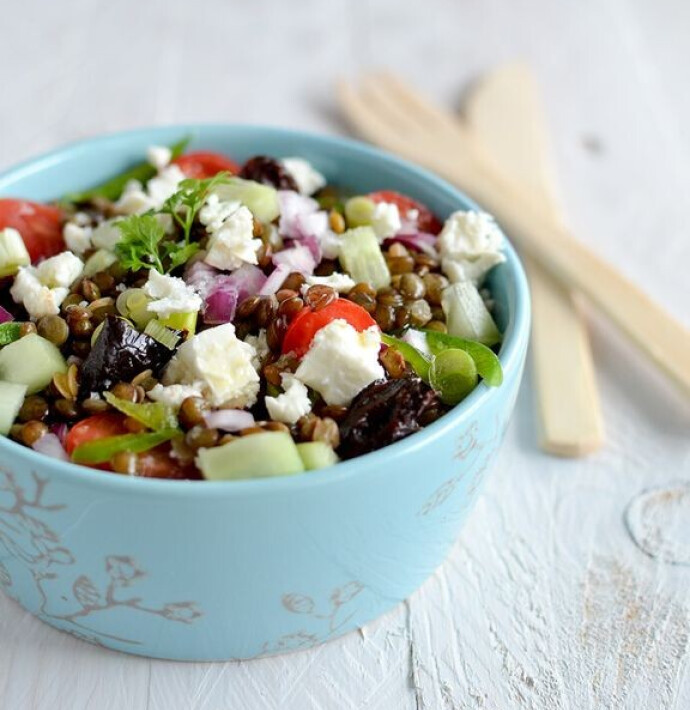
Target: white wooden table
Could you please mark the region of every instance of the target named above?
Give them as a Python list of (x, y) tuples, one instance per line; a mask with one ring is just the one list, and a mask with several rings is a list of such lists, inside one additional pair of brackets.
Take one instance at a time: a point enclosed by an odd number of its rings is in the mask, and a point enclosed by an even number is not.
[[(495, 474), (447, 562), (411, 600), (366, 629), (311, 651), (251, 662), (203, 665), (151, 661), (102, 650), (50, 629), (0, 595), (0, 709), (5, 710), (163, 710), (460, 709), (688, 709), (690, 705), (690, 409), (602, 321), (593, 322), (593, 341), (608, 432), (607, 448), (589, 459), (571, 462), (549, 458), (536, 451), (529, 372)], [(570, 3), (541, 0), (434, 0), (430, 2), (321, 0), (236, 2), (24, 0), (3, 5), (0, 51), (0, 168), (80, 136), (140, 125), (201, 120), (273, 123), (334, 133), (344, 130), (331, 97), (334, 77), (379, 65), (395, 69), (445, 103), (457, 101), (460, 88), (477, 72), (517, 55), (533, 63), (543, 85), (568, 212), (574, 229), (686, 323), (690, 315), (690, 131), (690, 4), (681, 0), (586, 0)]]

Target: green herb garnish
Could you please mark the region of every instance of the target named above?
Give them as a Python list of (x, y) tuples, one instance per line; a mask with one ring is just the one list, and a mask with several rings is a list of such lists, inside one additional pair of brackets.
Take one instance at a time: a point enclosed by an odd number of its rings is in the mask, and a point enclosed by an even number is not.
[(115, 454), (125, 451), (136, 453), (144, 452), (181, 434), (178, 429), (165, 429), (160, 431), (137, 434), (127, 434), (104, 438), (87, 442), (75, 448), (72, 454), (72, 460), (77, 463), (98, 464), (110, 461)]
[(19, 339), (21, 331), (21, 324), (14, 322), (9, 322), (0, 324), (0, 346), (5, 346)]
[[(127, 171), (95, 187), (79, 192), (70, 193), (64, 196), (63, 202), (79, 204), (88, 202), (98, 197), (113, 201), (117, 200), (121, 195), (127, 183), (131, 180), (137, 180), (142, 183), (146, 183), (150, 179), (156, 175), (156, 169), (148, 163), (141, 163)], [(187, 137), (170, 146), (173, 160), (182, 154), (191, 139)]]
[(154, 268), (163, 274), (168, 273), (187, 262), (200, 248), (198, 243), (191, 241), (191, 232), (192, 226), (208, 195), (215, 186), (228, 182), (229, 173), (221, 173), (211, 178), (205, 179), (186, 179), (180, 182), (177, 191), (165, 201), (158, 214), (169, 215), (182, 231), (184, 240), (175, 241), (169, 237), (164, 226), (155, 213), (150, 212), (140, 215), (133, 215), (117, 222), (122, 237), (115, 247), (115, 253), (124, 268), (134, 271), (144, 268)]

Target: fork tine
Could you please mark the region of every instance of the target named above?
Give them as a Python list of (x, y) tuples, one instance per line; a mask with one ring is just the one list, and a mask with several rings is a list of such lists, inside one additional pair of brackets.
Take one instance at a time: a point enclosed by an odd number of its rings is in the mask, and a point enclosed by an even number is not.
[(385, 81), (380, 73), (370, 73), (363, 76), (360, 81), (361, 95), (371, 109), (375, 109), (379, 115), (385, 116), (387, 121), (396, 126), (407, 135), (413, 134), (418, 137), (422, 134), (426, 134), (428, 130), (428, 122), (421, 120), (418, 113), (409, 110), (409, 105), (400, 101), (398, 97), (390, 91)]

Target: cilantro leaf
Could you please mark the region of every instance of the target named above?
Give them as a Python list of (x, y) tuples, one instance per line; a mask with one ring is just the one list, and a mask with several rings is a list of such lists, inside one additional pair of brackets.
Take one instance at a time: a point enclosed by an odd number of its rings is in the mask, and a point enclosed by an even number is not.
[(124, 268), (134, 271), (144, 268), (155, 268), (161, 273), (165, 273), (159, 249), (161, 243), (166, 235), (165, 228), (153, 214), (148, 213), (141, 215), (134, 215), (115, 223), (121, 234), (121, 239), (115, 246), (116, 255)]

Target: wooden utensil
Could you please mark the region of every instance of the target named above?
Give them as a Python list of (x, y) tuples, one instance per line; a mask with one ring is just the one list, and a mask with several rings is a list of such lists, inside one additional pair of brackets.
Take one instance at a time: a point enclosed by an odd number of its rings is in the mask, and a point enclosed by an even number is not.
[[(558, 283), (537, 263), (527, 257), (525, 261), (530, 281), (533, 317), (531, 349), (541, 448), (550, 453), (563, 456), (580, 456), (598, 449), (603, 442), (603, 426), (588, 335), (580, 306), (573, 294)], [(556, 194), (555, 179), (550, 160), (546, 124), (534, 75), (525, 64), (505, 64), (482, 78), (473, 88), (464, 105), (464, 124), (506, 174), (541, 200), (545, 210), (550, 209), (556, 222), (565, 223)]]
[(427, 166), (468, 190), (474, 197), (497, 217), (524, 253), (534, 258), (561, 283), (584, 294), (613, 322), (664, 372), (690, 397), (690, 332), (621, 273), (572, 236), (538, 198), (506, 175), (455, 118), (426, 101), (398, 79), (389, 75), (374, 75), (366, 78), (358, 90), (346, 82), (339, 85), (339, 98), (345, 113), (362, 134), (373, 142)]

